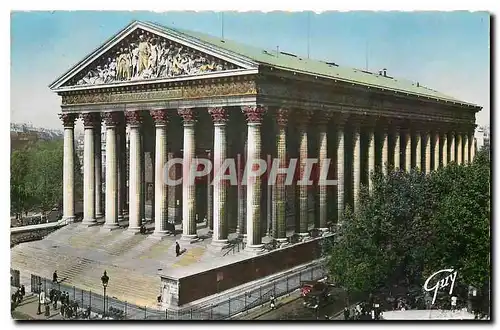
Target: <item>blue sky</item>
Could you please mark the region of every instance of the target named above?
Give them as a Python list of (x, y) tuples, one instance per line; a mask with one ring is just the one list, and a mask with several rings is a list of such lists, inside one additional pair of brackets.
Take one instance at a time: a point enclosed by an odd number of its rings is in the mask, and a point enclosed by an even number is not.
[[(473, 13), (465, 12), (330, 12), (319, 14), (301, 12), (245, 13), (225, 12), (224, 17), (224, 38), (274, 50), (278, 45), (281, 50), (307, 57), (307, 16), (310, 15), (310, 58), (332, 61), (345, 66), (365, 68), (368, 53), (368, 69), (374, 71), (387, 67), (389, 75), (417, 81), (424, 85), (460, 99), (478, 104), (484, 108), (476, 117), (478, 125), (490, 125), (490, 86), (489, 13)], [(11, 16), (11, 122), (30, 122), (37, 126), (56, 128), (62, 127), (57, 115), (60, 111), (60, 98), (49, 90), (47, 86), (68, 69), (133, 20), (140, 20), (156, 22), (169, 26), (199, 31), (214, 35), (221, 36), (221, 14), (214, 12), (136, 12), (61, 11), (57, 12), (13, 12)]]

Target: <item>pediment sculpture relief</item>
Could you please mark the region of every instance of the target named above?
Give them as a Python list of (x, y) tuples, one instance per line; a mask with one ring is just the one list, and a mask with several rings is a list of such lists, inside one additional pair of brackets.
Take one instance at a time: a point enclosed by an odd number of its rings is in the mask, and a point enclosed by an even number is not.
[(115, 46), (98, 60), (85, 69), (83, 73), (67, 85), (72, 86), (95, 85), (138, 80), (142, 80), (166, 78), (235, 69), (236, 66), (206, 54), (201, 53), (190, 48), (173, 42), (165, 38), (143, 31), (137, 31)]

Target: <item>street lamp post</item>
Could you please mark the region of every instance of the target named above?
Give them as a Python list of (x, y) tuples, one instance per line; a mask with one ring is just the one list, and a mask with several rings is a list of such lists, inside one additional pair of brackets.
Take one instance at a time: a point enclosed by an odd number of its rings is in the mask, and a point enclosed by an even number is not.
[(106, 290), (109, 280), (109, 276), (108, 278), (107, 273), (105, 270), (104, 273), (102, 277), (101, 278), (102, 283), (103, 287), (104, 294), (103, 299), (103, 306), (104, 310), (103, 315), (103, 319), (106, 315)]

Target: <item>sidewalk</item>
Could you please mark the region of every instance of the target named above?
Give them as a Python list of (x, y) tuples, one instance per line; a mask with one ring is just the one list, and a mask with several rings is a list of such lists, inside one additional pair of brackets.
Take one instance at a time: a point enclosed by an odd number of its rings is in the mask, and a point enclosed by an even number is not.
[(27, 295), (23, 300), (21, 304), (17, 306), (15, 310), (11, 313), (13, 320), (61, 320), (63, 319), (60, 313), (60, 309), (54, 310), (51, 304), (50, 307), (50, 316), (45, 316), (43, 308), (42, 313), (43, 314), (37, 315), (38, 305), (38, 295)]
[[(231, 318), (231, 320), (251, 320), (256, 319), (261, 316), (269, 312), (270, 312), (269, 303), (268, 301), (262, 305), (256, 307), (248, 311), (246, 311)], [(278, 309), (289, 303), (290, 303), (300, 298), (300, 294), (298, 294), (299, 290), (295, 290), (289, 294), (276, 298), (276, 309)]]

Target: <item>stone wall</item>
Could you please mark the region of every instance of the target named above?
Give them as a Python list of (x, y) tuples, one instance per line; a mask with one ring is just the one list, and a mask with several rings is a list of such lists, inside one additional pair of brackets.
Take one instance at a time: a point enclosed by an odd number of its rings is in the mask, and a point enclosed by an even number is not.
[(178, 302), (179, 306), (223, 291), (291, 268), (311, 261), (321, 256), (320, 239), (316, 239), (310, 241), (295, 245), (291, 247), (278, 250), (236, 263), (225, 266), (179, 279), (178, 295), (179, 293)]

